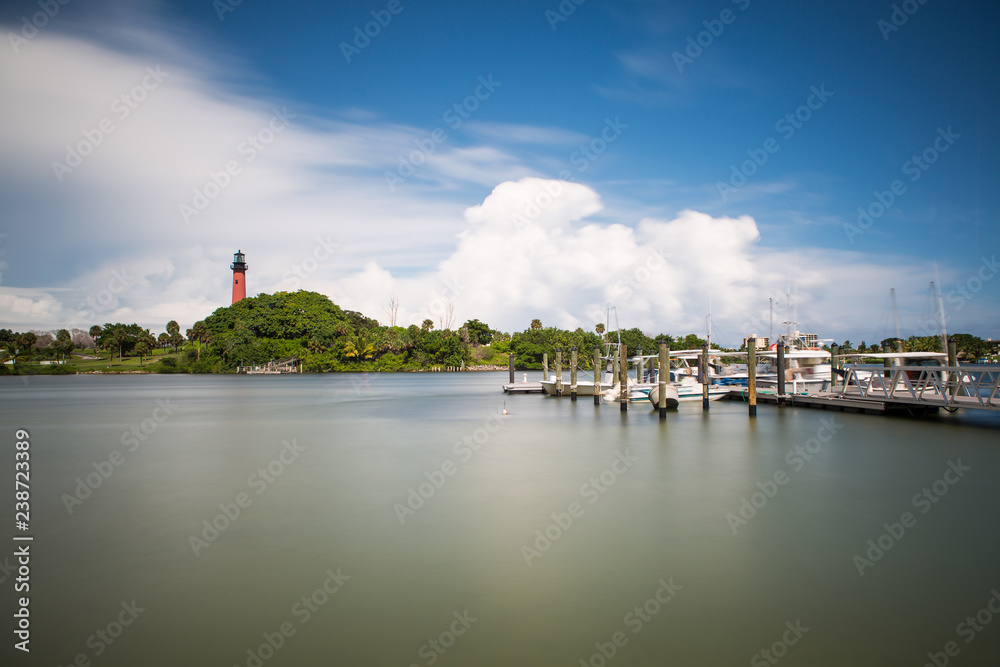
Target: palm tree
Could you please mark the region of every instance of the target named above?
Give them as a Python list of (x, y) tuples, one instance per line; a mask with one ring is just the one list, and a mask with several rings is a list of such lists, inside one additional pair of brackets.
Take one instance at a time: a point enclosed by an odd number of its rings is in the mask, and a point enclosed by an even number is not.
[(428, 318), (428, 319), (423, 320), (421, 327), (422, 331), (428, 331), (433, 330), (434, 324), (432, 320)]
[(208, 329), (204, 321), (197, 321), (192, 328), (188, 330), (188, 339), (198, 342), (198, 348), (197, 359), (200, 360), (200, 346), (203, 342), (207, 344), (211, 338), (211, 334)]
[(165, 350), (169, 346), (170, 342), (170, 338), (169, 334), (165, 333), (161, 333), (157, 338), (158, 345)]
[(344, 348), (344, 355), (349, 358), (356, 359), (371, 359), (375, 351), (374, 346), (368, 342), (366, 332), (361, 331), (354, 337), (348, 340)]
[(534, 330), (538, 330), (542, 328), (542, 324), (540, 319), (533, 319), (530, 324), (530, 328)]
[(115, 349), (118, 344), (113, 336), (107, 336), (102, 344), (102, 348), (106, 350), (109, 354), (109, 368), (113, 366), (113, 353)]
[(65, 360), (67, 354), (71, 353), (74, 347), (71, 334), (65, 329), (60, 329), (57, 333), (56, 338), (53, 345), (57, 350), (63, 354), (63, 360)]
[(101, 326), (97, 325), (90, 326), (89, 333), (90, 337), (94, 340), (94, 344), (95, 356), (98, 352), (98, 346), (97, 339), (101, 334), (103, 330)]
[(605, 327), (603, 323), (597, 323), (595, 327), (595, 330), (598, 335), (603, 334), (605, 330)]
[(27, 352), (27, 360), (30, 364), (33, 346), (37, 340), (37, 335), (31, 331), (21, 334), (19, 342), (21, 349)]
[(128, 333), (124, 327), (120, 326), (114, 330), (112, 338), (117, 343), (119, 351), (120, 362), (123, 362), (123, 345), (128, 339)]
[(180, 336), (180, 329), (179, 324), (174, 320), (170, 320), (166, 326), (166, 331), (170, 337), (170, 341), (174, 347), (177, 353), (177, 346), (184, 340)]

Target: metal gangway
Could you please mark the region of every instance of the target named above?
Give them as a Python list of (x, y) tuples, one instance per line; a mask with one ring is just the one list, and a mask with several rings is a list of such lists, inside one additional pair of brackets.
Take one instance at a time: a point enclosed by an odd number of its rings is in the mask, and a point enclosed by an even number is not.
[(1000, 410), (1000, 367), (975, 365), (963, 366), (894, 366), (881, 370), (877, 370), (849, 365), (845, 370), (844, 382), (838, 393), (842, 398), (861, 399), (915, 406), (938, 407), (948, 410), (963, 408), (990, 410)]

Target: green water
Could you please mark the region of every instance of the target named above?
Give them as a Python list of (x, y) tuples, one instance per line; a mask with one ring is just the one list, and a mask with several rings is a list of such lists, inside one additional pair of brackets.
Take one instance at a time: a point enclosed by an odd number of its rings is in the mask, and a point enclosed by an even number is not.
[[(738, 402), (685, 405), (663, 423), (642, 403), (623, 417), (617, 406), (528, 395), (503, 397), (504, 373), (399, 375), (31, 377), (0, 380), (0, 510), (8, 569), (15, 544), (13, 484), (15, 429), (31, 433), (31, 655), (14, 650), (15, 575), (0, 570), (6, 664), (92, 665), (581, 665), (924, 665), (930, 652), (954, 665), (995, 664), (1000, 651), (1000, 621), (986, 605), (1000, 584), (1000, 417), (973, 413), (915, 420), (761, 406), (754, 422)], [(879, 538), (888, 549), (867, 564), (862, 559)]]

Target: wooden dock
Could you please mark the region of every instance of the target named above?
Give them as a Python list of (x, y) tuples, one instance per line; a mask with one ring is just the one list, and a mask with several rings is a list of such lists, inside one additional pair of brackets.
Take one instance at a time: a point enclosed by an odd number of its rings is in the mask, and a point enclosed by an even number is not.
[[(844, 397), (838, 393), (824, 392), (809, 395), (799, 394), (787, 394), (780, 396), (774, 393), (765, 393), (757, 391), (757, 403), (782, 404), (795, 407), (805, 407), (819, 409), (870, 414), (887, 414), (895, 412), (916, 416), (937, 413), (938, 406), (895, 403), (871, 399)], [(744, 387), (732, 387), (727, 397), (730, 400), (747, 401), (748, 390)]]
[(515, 394), (544, 393), (541, 382), (521, 382), (517, 383), (512, 383), (504, 384), (503, 389), (504, 393)]

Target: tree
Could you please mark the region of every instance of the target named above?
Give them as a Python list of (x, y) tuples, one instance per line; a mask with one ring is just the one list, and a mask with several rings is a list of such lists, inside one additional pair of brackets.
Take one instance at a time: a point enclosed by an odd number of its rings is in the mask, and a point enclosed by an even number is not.
[(148, 343), (144, 341), (139, 341), (136, 345), (134, 349), (136, 353), (140, 356), (140, 366), (143, 366), (144, 357), (151, 351)]
[(30, 331), (20, 334), (19, 345), (20, 349), (27, 352), (28, 361), (30, 364), (32, 351), (33, 347), (37, 340), (37, 335), (33, 332)]
[(109, 356), (109, 368), (113, 366), (113, 352), (118, 346), (117, 342), (113, 336), (104, 336), (102, 344), (101, 342), (101, 347), (108, 352)]
[(156, 339), (151, 333), (149, 329), (144, 329), (138, 336), (138, 341), (136, 345), (136, 351), (140, 356), (140, 365), (143, 365), (143, 356), (151, 355), (152, 351), (156, 344)]
[(542, 329), (542, 324), (540, 319), (533, 319), (530, 324), (530, 328), (534, 330), (538, 330)]
[(72, 337), (67, 329), (60, 329), (57, 333), (54, 345), (55, 349), (56, 349), (63, 354), (63, 359), (72, 352), (74, 346)]
[(102, 333), (102, 327), (98, 325), (92, 325), (89, 330), (89, 334), (94, 341), (95, 355), (98, 351), (98, 344), (97, 342)]
[(170, 344), (170, 338), (169, 334), (165, 333), (161, 333), (157, 338), (158, 345), (165, 350)]
[(183, 338), (179, 335), (180, 329), (179, 324), (174, 320), (170, 320), (166, 326), (166, 331), (170, 336), (170, 341), (174, 348), (177, 353), (177, 346), (183, 342)]
[(468, 331), (468, 335), (470, 342), (480, 345), (487, 345), (491, 343), (493, 339), (493, 333), (489, 326), (481, 322), (477, 318), (466, 322), (462, 327)]
[(434, 324), (432, 320), (428, 318), (422, 321), (421, 330), (424, 332), (428, 332), (434, 329)]
[(120, 326), (115, 328), (113, 335), (113, 339), (117, 343), (119, 351), (120, 362), (123, 362), (123, 347), (129, 337), (127, 330), (124, 327)]
[(395, 294), (391, 294), (383, 308), (389, 317), (389, 327), (396, 327), (399, 304), (399, 298)]
[(604, 333), (605, 329), (605, 325), (602, 323), (597, 323), (595, 327), (595, 329), (596, 333), (600, 335)]
[(454, 301), (448, 301), (444, 312), (440, 318), (441, 330), (450, 330), (454, 320)]
[(211, 339), (211, 334), (203, 320), (200, 320), (194, 324), (192, 328), (187, 331), (187, 336), (189, 340), (197, 342), (198, 346), (197, 358), (200, 362), (200, 347), (202, 343), (208, 343)]

